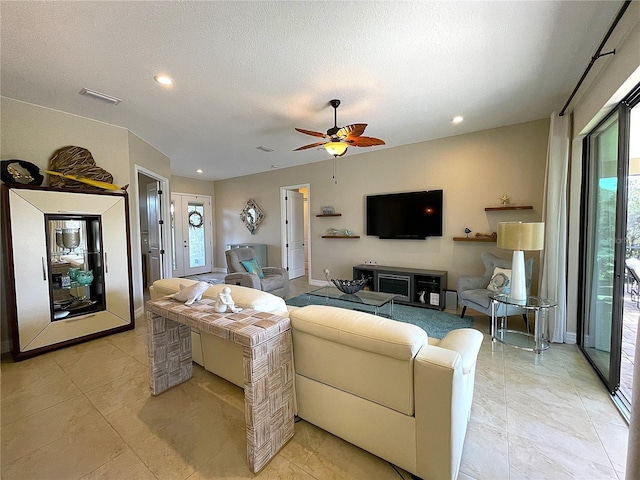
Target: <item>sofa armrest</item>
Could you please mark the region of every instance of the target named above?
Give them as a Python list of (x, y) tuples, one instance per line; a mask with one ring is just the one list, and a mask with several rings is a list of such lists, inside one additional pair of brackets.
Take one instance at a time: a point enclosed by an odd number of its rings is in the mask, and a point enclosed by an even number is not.
[(483, 335), (478, 330), (467, 328), (469, 329), (458, 329), (448, 332), (439, 343), (438, 347), (456, 352), (460, 355), (462, 363), (463, 373), (466, 374), (472, 369), (476, 362), (477, 358), (483, 339)]
[[(432, 478), (453, 479), (457, 478), (473, 393), (476, 360), (483, 337), (480, 332), (470, 329), (462, 329), (448, 333), (438, 345), (425, 345), (415, 357), (414, 370), (414, 383), (417, 453), (417, 475), (423, 478)], [(468, 370), (465, 374), (465, 366)]]
[(225, 276), (225, 284), (238, 285), (244, 286), (250, 288), (261, 290), (261, 285), (259, 277), (255, 274), (245, 273), (233, 273)]
[(456, 291), (461, 292), (466, 290), (485, 289), (489, 285), (489, 280), (483, 277), (464, 275), (459, 277), (456, 284)]
[(263, 267), (262, 269), (265, 275), (281, 275), (283, 278), (283, 292), (282, 297), (286, 299), (289, 295), (289, 279), (288, 272), (285, 268), (275, 267)]
[(288, 280), (288, 272), (286, 269), (278, 267), (261, 267), (263, 271), (266, 275), (282, 275), (287, 277)]

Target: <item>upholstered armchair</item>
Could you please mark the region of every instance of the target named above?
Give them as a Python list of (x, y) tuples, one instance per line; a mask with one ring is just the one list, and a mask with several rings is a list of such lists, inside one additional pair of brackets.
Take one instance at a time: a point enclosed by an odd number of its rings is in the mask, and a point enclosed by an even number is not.
[[(466, 311), (467, 307), (490, 316), (491, 314), (491, 301), (488, 295), (498, 293), (487, 288), (492, 278), (496, 267), (504, 269), (511, 269), (511, 260), (502, 259), (490, 253), (486, 252), (481, 255), (485, 268), (485, 272), (483, 276), (462, 276), (458, 278), (456, 287), (459, 303), (463, 308), (461, 315), (462, 318)], [(522, 314), (527, 330), (529, 330), (529, 325), (525, 309), (511, 305), (507, 305), (500, 303), (496, 313), (498, 317)], [(534, 259), (532, 258), (525, 261), (525, 271), (527, 286), (527, 291), (529, 291), (533, 268)]]
[(225, 252), (227, 264), (228, 274), (225, 278), (225, 284), (239, 285), (264, 291), (285, 298), (289, 295), (289, 280), (288, 273), (285, 269), (277, 267), (262, 267), (256, 261), (254, 248), (233, 248)]

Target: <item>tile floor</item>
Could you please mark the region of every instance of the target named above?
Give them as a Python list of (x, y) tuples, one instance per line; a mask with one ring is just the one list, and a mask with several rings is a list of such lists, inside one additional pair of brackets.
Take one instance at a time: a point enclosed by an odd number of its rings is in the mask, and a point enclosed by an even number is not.
[[(136, 329), (45, 354), (19, 363), (3, 358), (1, 366), (1, 478), (7, 480), (58, 479), (212, 479), (216, 478), (317, 479), (410, 479), (406, 471), (397, 472), (386, 462), (303, 421), (297, 422), (295, 437), (257, 477), (251, 474), (246, 465), (242, 390), (195, 365), (193, 379), (154, 398), (148, 393), (146, 323), (140, 318)], [(474, 326), (486, 335), (478, 361), (474, 402), (461, 464), (460, 480), (543, 479), (623, 479), (628, 429), (595, 374), (574, 345), (553, 345), (536, 367), (531, 353), (500, 345), (493, 352), (488, 335), (488, 318), (476, 313)], [(292, 289), (292, 297), (309, 288), (303, 280), (295, 280)]]

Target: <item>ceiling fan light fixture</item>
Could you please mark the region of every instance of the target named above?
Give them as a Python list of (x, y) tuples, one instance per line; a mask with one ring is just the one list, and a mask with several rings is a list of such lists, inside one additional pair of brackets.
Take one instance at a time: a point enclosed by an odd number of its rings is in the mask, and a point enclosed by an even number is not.
[(342, 155), (345, 153), (348, 147), (348, 144), (343, 142), (328, 142), (323, 145), (327, 152), (335, 157)]

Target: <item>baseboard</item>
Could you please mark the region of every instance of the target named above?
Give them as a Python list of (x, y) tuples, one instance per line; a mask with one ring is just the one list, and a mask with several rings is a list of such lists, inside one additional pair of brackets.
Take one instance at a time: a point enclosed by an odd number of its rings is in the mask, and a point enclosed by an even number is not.
[(309, 285), (316, 286), (325, 286), (327, 285), (327, 281), (325, 280), (318, 280), (312, 279), (310, 280), (309, 281)]
[(564, 339), (564, 343), (571, 344), (576, 344), (577, 342), (577, 334), (573, 332), (565, 332)]
[(214, 267), (213, 269), (212, 267), (211, 273), (227, 273), (227, 269), (225, 268), (218, 267)]
[(134, 318), (137, 319), (144, 316), (145, 312), (144, 306), (142, 306), (134, 311)]

